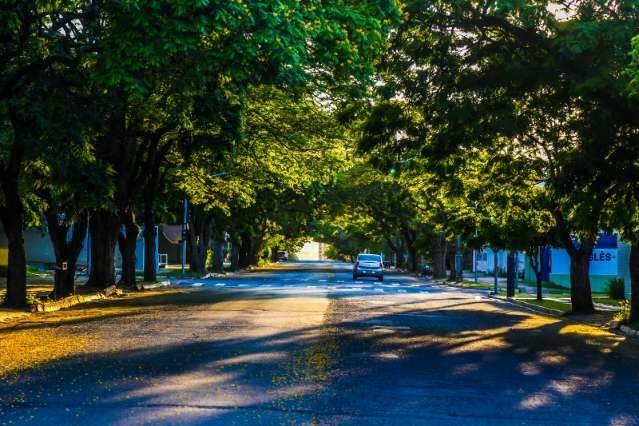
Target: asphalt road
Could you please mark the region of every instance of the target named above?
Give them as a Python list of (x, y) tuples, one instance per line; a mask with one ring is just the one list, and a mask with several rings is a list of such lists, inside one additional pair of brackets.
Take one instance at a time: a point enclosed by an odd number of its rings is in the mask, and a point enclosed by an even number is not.
[(28, 371), (0, 384), (0, 422), (16, 424), (395, 424), (545, 424), (639, 425), (639, 360), (635, 356), (638, 343), (572, 322), (541, 316), (486, 297), (483, 293), (449, 288), (407, 276), (387, 276), (385, 282), (352, 280), (348, 264), (304, 263), (292, 265), (291, 270), (244, 274), (223, 279), (181, 280), (173, 285), (189, 291), (176, 298), (149, 300), (144, 311), (61, 325), (55, 332), (81, 336), (92, 342), (80, 353)]

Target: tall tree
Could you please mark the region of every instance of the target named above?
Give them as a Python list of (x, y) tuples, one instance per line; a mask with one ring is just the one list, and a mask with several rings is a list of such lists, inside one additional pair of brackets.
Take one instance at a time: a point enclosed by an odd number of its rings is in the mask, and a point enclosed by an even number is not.
[(400, 94), (419, 115), (406, 130), (408, 143), (422, 147), (421, 154), (432, 162), (434, 169), (445, 176), (462, 167), (466, 158), (474, 156), (477, 149), (487, 149), (496, 153), (503, 149), (502, 138), (509, 139), (513, 147), (511, 154), (520, 160), (541, 164), (546, 191), (560, 239), (571, 259), (571, 296), (573, 312), (589, 312), (593, 310), (588, 269), (590, 256), (600, 229), (604, 208), (613, 191), (614, 164), (611, 159), (620, 143), (633, 144), (637, 136), (635, 119), (624, 92), (628, 82), (623, 72), (628, 63), (629, 40), (637, 29), (637, 3), (632, 1), (621, 1), (612, 6), (607, 3), (584, 0), (559, 8), (549, 2), (498, 2), (494, 4), (461, 1), (452, 3), (414, 1), (406, 4), (402, 26), (395, 35), (385, 78), (386, 84), (379, 92), (389, 97)]

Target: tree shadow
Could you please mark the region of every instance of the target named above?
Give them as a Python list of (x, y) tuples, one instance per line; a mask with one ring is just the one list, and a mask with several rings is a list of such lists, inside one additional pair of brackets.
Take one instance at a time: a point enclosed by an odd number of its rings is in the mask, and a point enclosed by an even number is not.
[[(15, 420), (19, 414), (58, 423), (89, 416), (92, 423), (205, 423), (276, 424), (298, 422), (409, 424), (420, 423), (499, 423), (636, 424), (639, 420), (639, 361), (631, 356), (634, 343), (588, 329), (576, 323), (519, 312), (482, 309), (485, 302), (454, 303), (445, 307), (421, 307), (416, 303), (399, 303), (380, 307), (404, 308), (398, 312), (381, 312), (377, 309), (359, 309), (348, 299), (334, 299), (322, 325), (272, 332), (258, 336), (224, 338), (225, 328), (221, 326), (219, 336), (210, 336), (204, 339), (75, 356), (28, 371), (15, 380), (0, 383), (1, 418)], [(173, 306), (184, 307), (193, 305), (179, 300)], [(250, 297), (246, 293), (231, 297)]]

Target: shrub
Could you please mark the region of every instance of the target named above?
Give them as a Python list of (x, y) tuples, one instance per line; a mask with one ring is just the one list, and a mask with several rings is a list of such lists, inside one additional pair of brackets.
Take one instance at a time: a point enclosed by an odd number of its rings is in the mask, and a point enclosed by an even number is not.
[(625, 323), (629, 322), (631, 314), (631, 304), (627, 300), (623, 300), (621, 304), (621, 308), (619, 312), (615, 315), (615, 319), (623, 323)]
[(614, 300), (621, 300), (625, 299), (625, 289), (624, 280), (621, 278), (616, 278), (608, 281), (608, 285), (607, 290), (609, 297)]

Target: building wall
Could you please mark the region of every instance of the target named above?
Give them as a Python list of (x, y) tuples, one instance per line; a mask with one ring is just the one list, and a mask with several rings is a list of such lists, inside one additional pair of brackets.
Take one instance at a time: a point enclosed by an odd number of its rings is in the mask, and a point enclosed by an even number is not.
[[(591, 287), (593, 292), (606, 292), (608, 287), (609, 280), (617, 278), (623, 278), (625, 284), (627, 297), (630, 296), (630, 282), (629, 262), (630, 246), (622, 241), (617, 241), (614, 247), (609, 244), (602, 247), (596, 247), (593, 253), (595, 256), (591, 262), (590, 269), (590, 275)], [(551, 251), (551, 272), (549, 276), (549, 280), (556, 284), (569, 289), (570, 287), (570, 277), (569, 273), (570, 263), (569, 258), (565, 250), (553, 248)], [(526, 263), (525, 281), (531, 283), (535, 283), (535, 276), (527, 258)], [(610, 257), (605, 256), (610, 253)]]
[(299, 260), (309, 260), (307, 261), (321, 260), (322, 258), (321, 251), (319, 242), (311, 241), (304, 244), (300, 251), (296, 255)]
[[(478, 272), (489, 273), (494, 273), (494, 268), (495, 252), (490, 248), (486, 248), (476, 253), (477, 258), (476, 263)], [(497, 250), (497, 266), (499, 271), (506, 271), (507, 267), (507, 260), (508, 252), (504, 250)], [(525, 270), (525, 253), (519, 251), (518, 255), (519, 271)]]
[(1, 223), (0, 224), (0, 276), (6, 276), (6, 271), (8, 264), (8, 241), (5, 233)]

